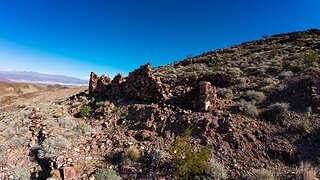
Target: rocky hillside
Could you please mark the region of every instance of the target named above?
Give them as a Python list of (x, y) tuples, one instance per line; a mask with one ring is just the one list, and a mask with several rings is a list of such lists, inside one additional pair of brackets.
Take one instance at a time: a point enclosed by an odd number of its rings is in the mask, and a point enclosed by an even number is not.
[(267, 179), (315, 179), (319, 176), (320, 154), (320, 71), (319, 67), (320, 57), (320, 29), (307, 31), (281, 34), (210, 52), (162, 67), (152, 68), (149, 63), (133, 71), (126, 78), (119, 74), (112, 80), (104, 75), (100, 77), (94, 73), (91, 74), (89, 90), (72, 96), (66, 100), (47, 103), (35, 103), (4, 114), (0, 116), (1, 128), (1, 178), (30, 177), (34, 179), (134, 179), (250, 179), (254, 180)]

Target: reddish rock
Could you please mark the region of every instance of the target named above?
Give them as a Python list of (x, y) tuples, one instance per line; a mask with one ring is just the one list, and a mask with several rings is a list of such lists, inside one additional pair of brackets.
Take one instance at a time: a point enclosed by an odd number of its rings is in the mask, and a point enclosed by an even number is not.
[(64, 167), (62, 168), (63, 172), (63, 179), (66, 180), (75, 180), (79, 179), (77, 174), (77, 170), (76, 166), (71, 166), (69, 167)]

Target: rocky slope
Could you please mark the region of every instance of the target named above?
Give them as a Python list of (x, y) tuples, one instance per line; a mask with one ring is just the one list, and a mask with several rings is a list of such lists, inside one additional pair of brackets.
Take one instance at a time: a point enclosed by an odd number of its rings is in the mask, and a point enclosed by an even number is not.
[(281, 34), (210, 52), (165, 66), (152, 69), (150, 64), (144, 65), (130, 73), (128, 77), (118, 75), (112, 80), (104, 75), (100, 77), (92, 72), (88, 91), (77, 94), (65, 100), (42, 103), (34, 103), (14, 111), (5, 112), (0, 118), (1, 126), (2, 158), (5, 163), (1, 164), (2, 179), (19, 176), (30, 177), (34, 179), (89, 179), (149, 179), (315, 179), (319, 176), (320, 150), (319, 128), (320, 92), (320, 71), (319, 66), (320, 30), (307, 31)]

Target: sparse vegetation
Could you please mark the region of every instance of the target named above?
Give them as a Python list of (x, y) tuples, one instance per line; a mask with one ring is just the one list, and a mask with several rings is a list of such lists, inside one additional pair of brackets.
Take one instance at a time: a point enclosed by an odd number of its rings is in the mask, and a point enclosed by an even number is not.
[(250, 103), (245, 101), (241, 101), (237, 103), (237, 105), (233, 107), (234, 111), (250, 117), (256, 117), (258, 114), (258, 110), (255, 105), (253, 105)]
[(53, 154), (57, 153), (60, 150), (66, 149), (70, 149), (71, 148), (71, 144), (67, 139), (62, 136), (58, 136), (54, 137), (50, 137), (44, 140), (44, 141), (41, 145), (33, 147), (34, 151), (37, 151), (37, 154), (38, 158), (42, 159), (44, 158), (48, 158)]
[(16, 137), (14, 138), (10, 141), (9, 146), (12, 148), (16, 148), (26, 146), (29, 141), (29, 137)]
[(251, 104), (255, 105), (260, 103), (264, 101), (266, 98), (266, 97), (263, 92), (260, 92), (252, 90), (247, 90), (249, 91), (245, 91), (242, 95), (241, 97), (247, 101), (247, 102), (251, 102)]
[(123, 152), (123, 154), (122, 158), (124, 163), (128, 164), (132, 163), (136, 161), (140, 158), (141, 154), (140, 156), (140, 151), (138, 150), (136, 146), (131, 146)]
[(107, 103), (104, 101), (98, 101), (100, 102), (96, 102), (96, 106), (99, 107), (103, 106)]
[(161, 150), (157, 150), (153, 152), (152, 151), (151, 157), (152, 161), (156, 164), (160, 162), (165, 156), (165, 152)]
[(192, 132), (191, 129), (187, 129), (182, 137), (177, 137), (172, 146), (170, 147), (169, 152), (173, 159), (173, 164), (175, 168), (175, 174), (177, 177), (184, 178), (189, 179), (187, 178), (192, 178), (193, 176), (204, 175), (208, 170), (209, 166), (208, 161), (210, 156), (208, 147), (203, 147), (198, 151), (194, 151), (191, 146), (189, 142), (189, 138)]
[(254, 169), (249, 175), (248, 179), (251, 180), (275, 180), (274, 174), (269, 170), (262, 168), (260, 169)]
[(15, 180), (29, 180), (31, 175), (28, 169), (21, 167), (15, 167), (13, 170), (13, 172)]
[(58, 121), (59, 126), (67, 129), (73, 129), (75, 126), (75, 124), (70, 117), (65, 117), (59, 120)]
[(93, 128), (89, 125), (85, 124), (80, 125), (76, 126), (76, 128), (75, 129), (79, 132), (85, 135), (89, 135), (93, 132)]
[(83, 106), (80, 112), (80, 114), (82, 117), (86, 117), (91, 109), (89, 106), (85, 105), (86, 106)]
[(233, 97), (233, 93), (231, 89), (224, 88), (220, 88), (219, 90), (218, 88), (217, 94), (219, 97), (227, 99), (232, 99)]
[(53, 114), (54, 119), (55, 118), (59, 118), (63, 116), (63, 113), (59, 111), (55, 112)]
[(302, 163), (298, 171), (299, 171), (299, 176), (300, 176), (299, 178), (303, 180), (313, 180), (317, 179), (316, 171), (310, 164), (306, 163)]
[(209, 177), (214, 179), (215, 180), (223, 180), (228, 178), (228, 173), (224, 165), (220, 163), (215, 160), (211, 160), (209, 164), (209, 167), (207, 173)]
[(119, 178), (119, 176), (117, 172), (112, 169), (98, 169), (95, 173), (95, 179), (98, 180), (118, 180)]
[(277, 123), (284, 124), (284, 123), (286, 120), (286, 111), (288, 111), (289, 107), (290, 106), (286, 103), (274, 103), (269, 106), (265, 112), (264, 110), (263, 117), (266, 119), (275, 123)]

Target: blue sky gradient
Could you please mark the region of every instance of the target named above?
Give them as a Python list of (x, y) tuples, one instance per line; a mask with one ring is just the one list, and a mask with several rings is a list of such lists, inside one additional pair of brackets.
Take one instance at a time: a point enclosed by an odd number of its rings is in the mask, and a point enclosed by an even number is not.
[(320, 29), (320, 1), (314, 0), (268, 0), (264, 1), (248, 0), (237, 1), (233, 0), (121, 0), (114, 1), (105, 0), (0, 0), (0, 70), (19, 70), (34, 71), (55, 74), (69, 75), (81, 78), (86, 78), (92, 70), (100, 74), (104, 73), (113, 77), (118, 71), (125, 74), (147, 62), (151, 62), (153, 66), (165, 65), (177, 60), (181, 60), (190, 55), (197, 55), (204, 52), (261, 38), (262, 35), (267, 35), (316, 28)]

